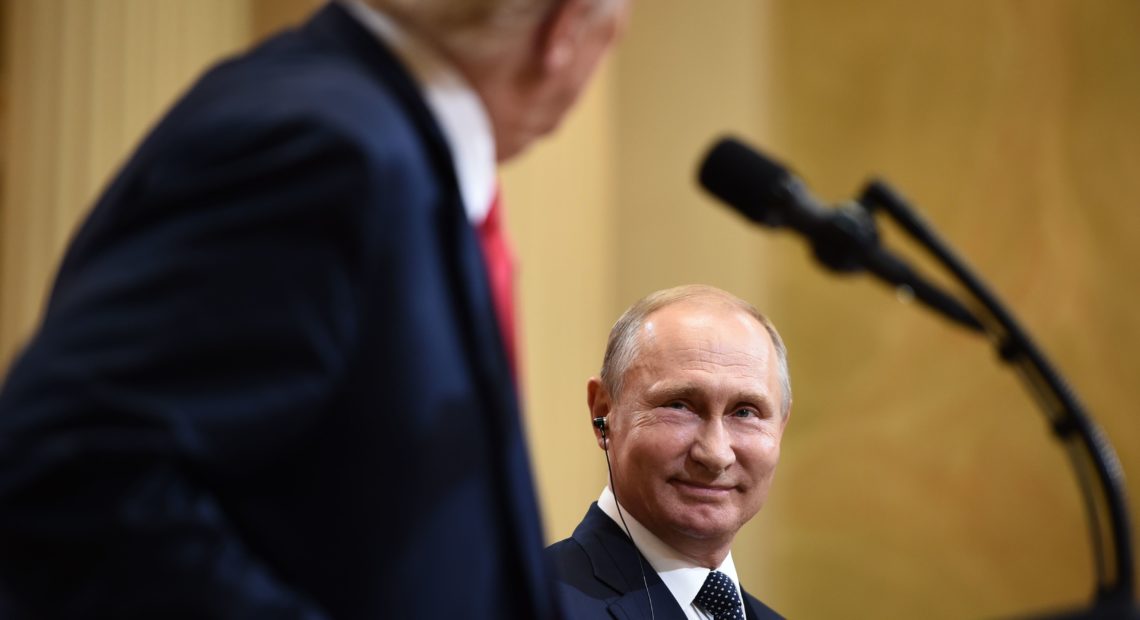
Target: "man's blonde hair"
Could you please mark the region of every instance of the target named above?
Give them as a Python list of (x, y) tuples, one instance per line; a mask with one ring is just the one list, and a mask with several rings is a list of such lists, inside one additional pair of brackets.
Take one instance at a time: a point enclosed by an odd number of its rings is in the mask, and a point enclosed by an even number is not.
[(638, 355), (640, 346), (639, 330), (650, 315), (659, 310), (677, 303), (690, 300), (710, 300), (723, 302), (753, 318), (765, 328), (771, 339), (777, 354), (778, 370), (782, 394), (781, 412), (785, 417), (790, 411), (792, 396), (786, 346), (772, 322), (751, 304), (723, 290), (708, 285), (685, 285), (654, 292), (639, 300), (623, 313), (611, 329), (600, 375), (601, 380), (613, 399), (617, 399), (623, 387), (624, 375)]
[[(568, 0), (363, 0), (452, 53), (483, 55), (492, 54), (513, 36), (525, 36), (555, 8)], [(601, 9), (628, 0), (587, 0)]]
[(532, 17), (548, 10), (563, 0), (365, 0), (371, 5), (397, 17), (414, 19), (415, 23), (432, 24), (439, 32), (449, 32), (476, 27), (490, 26), (523, 17)]

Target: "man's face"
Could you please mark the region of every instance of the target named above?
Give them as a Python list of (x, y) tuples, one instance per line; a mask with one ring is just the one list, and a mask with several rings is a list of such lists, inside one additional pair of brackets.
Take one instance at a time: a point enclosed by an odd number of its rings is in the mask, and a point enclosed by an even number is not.
[(710, 549), (726, 549), (739, 529), (759, 511), (767, 496), (779, 456), (781, 438), (787, 421), (780, 409), (781, 393), (776, 352), (766, 329), (753, 318), (735, 308), (717, 302), (683, 301), (651, 313), (640, 330), (640, 351), (625, 375), (622, 393), (610, 405), (608, 446), (613, 464), (614, 488), (619, 501), (635, 518), (666, 543), (686, 555), (701, 556)]

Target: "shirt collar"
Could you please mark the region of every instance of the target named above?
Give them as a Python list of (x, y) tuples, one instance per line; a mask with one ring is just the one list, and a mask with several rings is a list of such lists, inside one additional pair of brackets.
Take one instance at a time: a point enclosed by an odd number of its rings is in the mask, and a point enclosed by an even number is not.
[(477, 225), (485, 219), (496, 190), (496, 158), (493, 131), (487, 111), (479, 95), (449, 61), (428, 43), (407, 30), (390, 17), (360, 0), (340, 0), (347, 12), (392, 50), (400, 59), (418, 84), (428, 107), (442, 131), (451, 152), (468, 220)]
[[(622, 516), (628, 526), (628, 533), (632, 538), (635, 545), (662, 580), (675, 598), (685, 608), (691, 607), (692, 603), (711, 570), (694, 563), (670, 547), (631, 516), (623, 506), (619, 517), (618, 508), (620, 506), (610, 488), (606, 485), (597, 502), (600, 509), (616, 523), (625, 532), (626, 528), (622, 523)], [(739, 580), (730, 551), (717, 570), (728, 576), (736, 586), (738, 596), (743, 600), (740, 591)]]

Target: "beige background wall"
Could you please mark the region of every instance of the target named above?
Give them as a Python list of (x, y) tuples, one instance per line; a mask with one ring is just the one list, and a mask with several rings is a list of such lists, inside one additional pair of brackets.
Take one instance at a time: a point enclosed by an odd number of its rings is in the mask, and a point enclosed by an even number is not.
[[(818, 271), (796, 239), (752, 230), (694, 189), (694, 166), (712, 138), (729, 129), (793, 163), (820, 196), (832, 201), (853, 195), (868, 174), (881, 174), (912, 199), (1011, 304), (1100, 420), (1130, 473), (1140, 472), (1139, 326), (1133, 310), (1139, 298), (1140, 115), (1140, 5), (1131, 0), (1003, 0), (932, 4), (903, 1), (641, 0), (623, 48), (555, 139), (503, 170), (509, 217), (521, 258), (528, 423), (549, 538), (566, 537), (604, 482), (605, 463), (590, 438), (583, 383), (598, 366), (608, 326), (624, 307), (649, 290), (684, 282), (707, 281), (746, 296), (773, 316), (790, 346), (796, 403), (778, 483), (765, 510), (742, 534), (734, 553), (745, 586), (791, 618), (991, 618), (1082, 601), (1091, 582), (1091, 562), (1073, 480), (1043, 423), (1013, 376), (998, 369), (986, 345), (915, 308), (903, 307), (888, 290), (862, 277), (840, 279)], [(0, 121), (0, 368), (28, 334), (63, 245), (96, 193), (150, 123), (206, 64), (301, 16), (316, 0), (4, 0)], [(1131, 483), (1132, 511), (1140, 513), (1140, 486)]]
[[(1134, 70), (1140, 55), (1140, 5), (1134, 2), (1031, 1), (963, 2), (781, 3), (769, 26), (774, 48), (771, 146), (799, 165), (821, 194), (833, 199), (851, 194), (869, 171), (883, 175), (908, 194), (1004, 296), (1081, 393), (1118, 448), (1127, 472), (1140, 476), (1140, 420), (1135, 413), (1140, 325), (1137, 318), (1140, 215), (1128, 205), (1140, 187), (1140, 73)], [(798, 355), (794, 368), (801, 386), (797, 424), (789, 438), (782, 486), (762, 527), (776, 547), (766, 558), (777, 593), (792, 608), (834, 618), (847, 600), (873, 597), (880, 617), (903, 617), (929, 607), (924, 617), (992, 616), (1077, 600), (1087, 593), (1091, 564), (1073, 479), (1038, 414), (1011, 374), (1000, 371), (987, 347), (894, 300), (871, 284), (838, 281), (818, 274), (789, 247), (776, 278), (777, 312)], [(1140, 488), (1132, 481), (1132, 512), (1138, 513)], [(829, 584), (827, 598), (807, 584)]]

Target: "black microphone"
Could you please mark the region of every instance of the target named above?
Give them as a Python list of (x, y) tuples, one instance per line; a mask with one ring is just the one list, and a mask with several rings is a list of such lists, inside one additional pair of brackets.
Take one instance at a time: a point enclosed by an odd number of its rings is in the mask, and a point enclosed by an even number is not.
[(708, 153), (699, 171), (699, 181), (703, 187), (753, 222), (774, 228), (789, 227), (810, 237), (814, 236), (827, 218), (826, 209), (810, 195), (804, 184), (785, 167), (734, 138), (722, 138)]
[(801, 233), (809, 242), (817, 259), (830, 269), (844, 273), (868, 271), (896, 287), (907, 287), (916, 299), (954, 321), (980, 332), (983, 327), (973, 314), (954, 298), (927, 282), (904, 262), (881, 246), (875, 222), (866, 208), (856, 202), (850, 202), (838, 208), (825, 207), (809, 193), (805, 184), (782, 165), (734, 138), (722, 138), (709, 152), (699, 169), (699, 181), (704, 188), (748, 219), (762, 225), (775, 228), (787, 227)]

